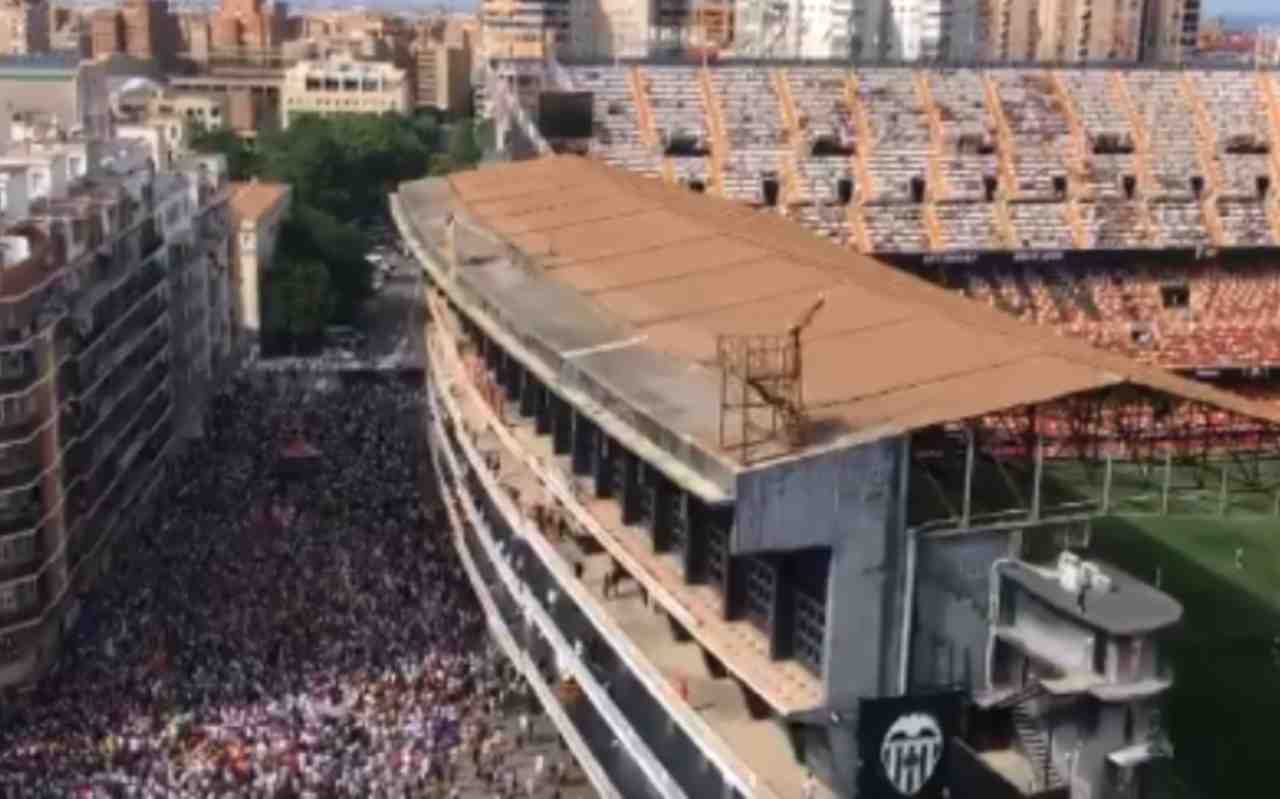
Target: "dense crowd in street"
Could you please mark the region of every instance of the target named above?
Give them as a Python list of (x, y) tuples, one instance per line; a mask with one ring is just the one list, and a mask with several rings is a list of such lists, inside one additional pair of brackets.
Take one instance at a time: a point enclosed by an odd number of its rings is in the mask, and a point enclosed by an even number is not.
[(55, 672), (0, 722), (0, 797), (460, 797), (478, 779), (485, 796), (558, 796), (559, 766), (538, 757), (536, 775), (516, 775), (506, 755), (516, 743), (504, 721), (520, 715), (519, 730), (529, 730), (526, 689), (485, 637), (484, 624), (433, 498), (422, 490), (415, 432), (421, 389), (387, 381), (337, 386), (325, 394), (292, 382), (266, 387), (240, 380), (215, 400), (205, 437), (174, 462), (150, 520), (116, 543), (114, 564), (87, 601)]

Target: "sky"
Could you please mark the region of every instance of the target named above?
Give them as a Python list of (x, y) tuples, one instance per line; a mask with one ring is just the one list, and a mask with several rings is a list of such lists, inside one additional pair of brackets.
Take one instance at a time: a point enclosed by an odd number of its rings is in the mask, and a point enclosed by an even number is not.
[(1205, 18), (1225, 14), (1259, 15), (1280, 16), (1280, 5), (1274, 0), (1207, 0), (1203, 6)]

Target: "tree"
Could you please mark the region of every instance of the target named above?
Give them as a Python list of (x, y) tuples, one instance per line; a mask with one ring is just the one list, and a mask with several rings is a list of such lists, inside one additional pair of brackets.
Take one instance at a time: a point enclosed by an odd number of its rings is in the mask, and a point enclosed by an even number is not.
[(331, 318), (335, 302), (328, 269), (321, 261), (309, 259), (287, 259), (279, 262), (268, 276), (265, 313), (268, 332), (275, 336), (287, 338), (296, 352), (299, 341), (318, 336)]
[(353, 210), (351, 172), (346, 165), (346, 153), (334, 134), (334, 127), (329, 120), (313, 115), (301, 115), (292, 121), (288, 130), (275, 132), (263, 137), (261, 147), (263, 176), (267, 179), (289, 184), (292, 188), (294, 201), (325, 210), (341, 218), (347, 218)]
[(365, 238), (355, 226), (343, 223), (321, 210), (304, 205), (296, 205), (281, 228), (278, 250), (287, 257), (317, 261), (325, 265), (334, 299), (331, 315), (332, 321), (346, 323), (354, 319), (361, 302), (371, 295), (372, 267), (364, 257), (368, 247)]
[(211, 130), (192, 126), (191, 148), (197, 152), (226, 155), (230, 180), (245, 181), (259, 173), (260, 167), (257, 154), (249, 144), (229, 128), (223, 127)]
[(483, 157), (483, 150), (476, 136), (476, 129), (472, 122), (464, 120), (453, 125), (449, 131), (448, 153), (454, 169), (465, 169), (477, 165)]

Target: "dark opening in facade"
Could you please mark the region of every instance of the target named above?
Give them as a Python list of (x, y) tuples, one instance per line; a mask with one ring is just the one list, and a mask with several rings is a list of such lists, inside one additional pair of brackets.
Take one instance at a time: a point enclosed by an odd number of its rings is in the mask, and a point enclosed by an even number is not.
[(853, 187), (853, 182), (851, 178), (847, 177), (842, 177), (837, 184), (837, 193), (840, 205), (847, 205), (852, 201)]
[(910, 190), (912, 202), (919, 204), (924, 202), (926, 191), (926, 180), (922, 177), (917, 176), (910, 179)]
[(771, 207), (777, 206), (779, 195), (779, 182), (775, 177), (767, 176), (762, 181), (762, 192), (765, 205)]

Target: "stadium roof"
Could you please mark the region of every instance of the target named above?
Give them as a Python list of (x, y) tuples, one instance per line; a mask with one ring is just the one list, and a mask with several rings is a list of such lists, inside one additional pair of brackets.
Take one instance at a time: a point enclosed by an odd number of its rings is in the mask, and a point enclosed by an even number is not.
[[(1280, 410), (1099, 350), (1013, 318), (820, 238), (781, 216), (672, 186), (577, 156), (553, 156), (450, 176), (453, 201), (469, 216), (541, 264), (552, 281), (591, 304), (594, 316), (622, 322), (636, 347), (663, 351), (714, 370), (717, 334), (781, 334), (821, 293), (827, 303), (804, 336), (804, 393), (817, 447), (877, 439), (938, 424), (1121, 384), (1140, 386), (1278, 423)], [(715, 413), (687, 432), (716, 448)]]

